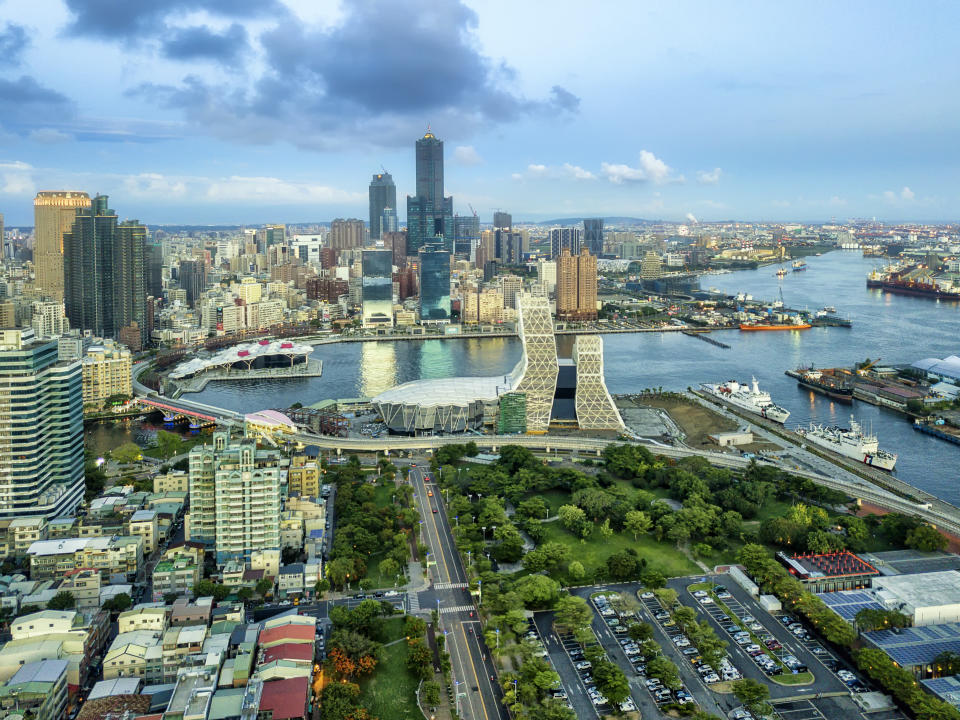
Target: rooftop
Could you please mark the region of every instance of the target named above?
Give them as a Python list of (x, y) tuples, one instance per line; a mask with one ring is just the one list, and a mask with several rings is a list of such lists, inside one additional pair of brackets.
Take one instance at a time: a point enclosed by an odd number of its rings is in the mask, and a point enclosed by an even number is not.
[(263, 684), (259, 707), (261, 712), (268, 710), (272, 712), (272, 720), (289, 720), (304, 717), (306, 713), (306, 703), (309, 680), (305, 677), (269, 681)]
[(69, 664), (67, 660), (49, 659), (24, 664), (8, 682), (12, 684), (16, 684), (32, 682), (53, 683), (66, 673)]
[(312, 662), (314, 655), (314, 648), (312, 644), (304, 643), (284, 643), (264, 650), (262, 664), (265, 664), (279, 660), (303, 661), (308, 663)]
[(939, 625), (932, 625), (891, 630), (865, 632), (861, 636), (871, 644), (883, 650), (898, 664), (904, 667), (922, 666), (930, 664), (936, 656), (943, 652), (948, 651), (960, 653), (960, 623), (950, 623)]
[(874, 587), (881, 588), (893, 594), (912, 609), (955, 604), (960, 604), (960, 572), (953, 570), (908, 575), (879, 577), (874, 580)]
[(869, 575), (878, 575), (878, 571), (871, 565), (857, 556), (847, 551), (819, 554), (806, 554), (789, 557), (782, 553), (777, 554), (781, 559), (785, 561), (791, 574), (810, 577), (811, 579), (837, 577)]
[(139, 693), (142, 682), (141, 678), (131, 677), (129, 678), (118, 678), (107, 680), (103, 680), (96, 683), (91, 690), (87, 700), (93, 700), (98, 698), (119, 695), (135, 695)]

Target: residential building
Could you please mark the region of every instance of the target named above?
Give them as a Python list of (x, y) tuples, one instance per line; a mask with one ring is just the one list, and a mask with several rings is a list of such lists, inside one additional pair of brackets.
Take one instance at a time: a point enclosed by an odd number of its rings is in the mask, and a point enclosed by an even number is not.
[(180, 288), (186, 291), (186, 303), (191, 308), (196, 308), (206, 286), (206, 265), (203, 259), (195, 260), (180, 260), (177, 274), (177, 280)]
[(480, 289), (473, 286), (464, 286), (461, 291), (461, 323), (466, 324), (495, 324), (503, 322), (504, 300), (502, 292), (494, 288), (486, 288)]
[(103, 676), (104, 680), (128, 677), (144, 678), (146, 682), (163, 682), (162, 649), (162, 633), (154, 630), (137, 630), (119, 633), (114, 639), (103, 660)]
[(254, 553), (262, 551), (280, 551), (279, 531), (281, 471), (279, 452), (257, 448), (256, 441), (248, 438), (231, 441), (228, 432), (214, 433), (213, 444), (193, 447), (190, 454), (190, 492), (191, 506), (189, 524), (190, 539), (214, 547), (219, 567), (232, 559), (251, 559)]
[(69, 592), (75, 597), (76, 609), (85, 612), (96, 611), (100, 606), (101, 582), (101, 575), (97, 570), (90, 568), (76, 568), (65, 572), (57, 587), (57, 592), (64, 591)]
[(154, 477), (153, 484), (154, 493), (181, 492), (189, 492), (189, 477), (188, 473), (181, 471), (171, 471), (165, 474), (159, 474)]
[[(369, 189), (369, 227), (371, 240), (380, 240), (382, 233), (382, 223), (385, 209), (393, 209), (395, 218), (396, 200), (396, 188), (392, 176), (386, 172), (373, 174)], [(395, 226), (392, 230), (396, 230)]]
[(505, 229), (498, 229), (494, 231), (494, 256), (497, 261), (503, 264), (510, 265), (520, 265), (523, 261), (523, 237), (521, 233)]
[(425, 243), (434, 241), (438, 236), (444, 238), (447, 250), (452, 250), (452, 243), (454, 235), (453, 218), (453, 197), (444, 197), (444, 168), (443, 143), (428, 129), (424, 136), (416, 142), (416, 196), (407, 196), (407, 233), (408, 239), (407, 256), (417, 253)]
[(348, 219), (337, 218), (332, 221), (328, 238), (329, 247), (337, 251), (363, 247), (366, 236), (366, 229), (362, 220), (352, 218)]
[(364, 327), (393, 326), (392, 252), (388, 250), (377, 250), (371, 249), (362, 251), (362, 323)]
[(564, 249), (568, 250), (572, 256), (579, 255), (582, 243), (582, 232), (579, 228), (569, 227), (551, 229), (550, 234), (550, 259), (555, 259), (559, 257)]
[(115, 396), (132, 397), (132, 358), (129, 348), (110, 340), (88, 347), (81, 364), (82, 368), (83, 402), (84, 406), (98, 410), (103, 408), (108, 399)]
[(46, 296), (58, 302), (64, 300), (64, 233), (71, 230), (78, 210), (91, 208), (91, 199), (87, 193), (72, 191), (43, 191), (38, 193), (34, 201), (35, 230), (34, 253), (33, 257), (36, 275), (36, 287)]
[(142, 605), (120, 613), (117, 620), (118, 624), (118, 630), (120, 634), (138, 631), (164, 632), (168, 626), (167, 607)]
[(63, 336), (69, 329), (69, 322), (66, 317), (63, 302), (37, 301), (32, 304), (31, 325), (37, 338), (53, 338)]
[(448, 323), (450, 319), (451, 308), (450, 287), (450, 253), (446, 251), (432, 250), (421, 250), (419, 254), (420, 301), (419, 306), (421, 323)]
[(5, 390), (0, 396), (0, 416), (6, 419), (9, 429), (5, 442), (0, 443), (0, 518), (32, 516), (55, 517), (71, 513), (81, 501), (84, 485), (84, 461), (81, 364), (77, 362), (59, 362), (57, 340), (37, 341), (32, 329), (0, 330), (0, 380)]
[(309, 497), (318, 497), (320, 493), (320, 478), (323, 473), (319, 460), (314, 456), (298, 454), (292, 456), (288, 473), (288, 494)]
[(662, 274), (662, 260), (659, 254), (650, 249), (643, 257), (641, 263), (641, 279), (647, 280), (660, 278)]
[(0, 689), (0, 713), (4, 717), (20, 717), (32, 720), (63, 720), (66, 712), (68, 697), (67, 677), (69, 664), (67, 660), (57, 659), (48, 659), (35, 662), (26, 662)]
[(143, 539), (138, 536), (114, 536), (112, 537), (88, 537), (44, 540), (33, 543), (27, 551), (31, 569), (31, 578), (38, 579), (57, 577), (74, 568), (91, 568), (106, 576), (117, 575), (134, 576), (143, 560)]
[(508, 229), (512, 228), (512, 215), (507, 212), (496, 210), (493, 215), (493, 223), (494, 229)]
[(202, 579), (202, 568), (189, 558), (179, 558), (172, 560), (162, 560), (155, 566), (152, 576), (152, 586), (155, 600), (163, 599), (164, 595), (175, 594), (179, 596), (192, 595), (194, 586)]
[(157, 547), (159, 542), (159, 520), (157, 510), (136, 510), (127, 522), (128, 531), (131, 536), (138, 536), (143, 538), (143, 551), (146, 556), (152, 554)]
[(602, 255), (604, 246), (604, 223), (603, 218), (587, 218), (583, 219), (584, 227), (583, 244), (596, 258)]
[(557, 283), (557, 265), (556, 261), (539, 260), (537, 266), (538, 280), (547, 295), (552, 295), (555, 291)]
[(29, 548), (34, 542), (47, 539), (49, 532), (49, 525), (47, 519), (42, 517), (21, 517), (11, 520), (7, 529), (8, 547), (11, 553), (20, 557), (24, 556)]
[(523, 290), (523, 281), (521, 277), (513, 275), (505, 275), (500, 277), (500, 289), (503, 299), (503, 304), (505, 308), (518, 309), (517, 301), (519, 293)]
[(595, 320), (597, 316), (597, 260), (586, 247), (575, 257), (565, 247), (557, 259), (556, 314), (558, 319), (580, 321)]

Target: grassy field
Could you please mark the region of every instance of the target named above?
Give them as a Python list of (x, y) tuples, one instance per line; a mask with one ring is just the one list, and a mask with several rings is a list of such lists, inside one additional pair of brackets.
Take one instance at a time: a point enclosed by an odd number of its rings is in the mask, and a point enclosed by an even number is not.
[(558, 522), (544, 524), (545, 542), (555, 541), (569, 546), (572, 558), (581, 562), (588, 574), (605, 565), (608, 556), (630, 547), (636, 549), (640, 557), (647, 560), (648, 568), (656, 569), (668, 576), (680, 576), (696, 573), (700, 570), (670, 543), (661, 543), (649, 536), (642, 536), (636, 543), (630, 534), (615, 534), (608, 539), (603, 537), (598, 528), (594, 529), (592, 536), (583, 543), (564, 529)]
[(406, 659), (407, 649), (404, 641), (383, 649), (381, 659), (371, 678), (360, 680), (361, 693), (360, 704), (368, 710), (372, 716), (383, 718), (396, 718), (401, 720), (422, 718), (416, 703), (417, 682), (406, 669)]
[[(378, 564), (386, 555), (381, 552), (371, 554), (367, 559), (367, 571), (363, 579), (374, 581), (374, 589), (387, 588), (393, 588), (397, 580), (395, 576), (386, 577), (381, 575)], [(397, 490), (392, 483), (388, 485), (375, 487), (374, 500), (377, 507), (389, 507), (393, 505), (393, 496)], [(401, 568), (401, 575), (400, 582), (402, 585), (405, 581), (403, 574), (406, 568)]]

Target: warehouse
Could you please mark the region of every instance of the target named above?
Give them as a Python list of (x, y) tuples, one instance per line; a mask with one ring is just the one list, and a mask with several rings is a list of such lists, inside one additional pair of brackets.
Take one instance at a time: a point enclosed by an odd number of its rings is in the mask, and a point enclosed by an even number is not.
[(946, 571), (908, 575), (879, 577), (872, 580), (876, 598), (889, 609), (896, 609), (912, 619), (912, 624), (916, 626), (935, 625), (960, 622), (960, 572), (950, 570)]

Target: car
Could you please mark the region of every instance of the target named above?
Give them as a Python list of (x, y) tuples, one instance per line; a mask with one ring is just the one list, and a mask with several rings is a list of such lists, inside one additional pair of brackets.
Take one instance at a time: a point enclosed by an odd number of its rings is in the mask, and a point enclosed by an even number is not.
[(724, 591), (725, 592), (720, 592), (716, 594), (719, 599), (726, 600), (732, 599), (733, 596), (728, 592)]
[(775, 640), (769, 640), (765, 642), (766, 647), (772, 651), (775, 651), (783, 648), (780, 642), (774, 639)]
[(708, 684), (716, 683), (720, 681), (720, 677), (715, 673), (711, 673), (703, 676), (703, 681)]
[(763, 630), (763, 625), (758, 622), (754, 622), (749, 624), (749, 628), (754, 632), (758, 632)]
[(756, 652), (754, 651), (759, 652), (761, 651), (761, 647), (759, 645), (755, 644), (748, 644), (744, 649), (749, 653)]
[(714, 600), (709, 597), (703, 597), (705, 598), (700, 598), (699, 600), (702, 605), (710, 605), (714, 604)]
[(755, 619), (752, 615), (746, 614), (740, 618), (743, 623), (747, 624), (751, 623), (755, 621)]
[(433, 508), (432, 511), (433, 514), (437, 514), (438, 513), (438, 509), (437, 508)]
[(743, 708), (738, 708), (730, 713), (728, 717), (732, 720), (753, 720), (753, 716), (750, 712)]
[(669, 619), (662, 622), (662, 625), (666, 628), (675, 627), (676, 623), (673, 619)]
[(661, 681), (656, 678), (652, 678), (645, 681), (645, 686), (649, 689), (651, 689), (662, 685)]
[(575, 664), (575, 668), (578, 670), (584, 670), (592, 668), (592, 663), (589, 661), (581, 661)]
[(670, 618), (670, 614), (665, 611), (659, 611), (654, 615), (655, 619), (660, 620), (665, 620)]
[(619, 619), (615, 618), (609, 618), (605, 620), (606, 624), (610, 627), (615, 627), (619, 625), (620, 623)]
[(708, 596), (707, 592), (702, 590), (698, 590), (693, 593), (694, 598), (703, 598)]
[(687, 647), (682, 650), (682, 654), (688, 656), (692, 656), (698, 654), (699, 650), (695, 647)]
[(812, 648), (811, 647), (810, 651), (816, 655), (823, 656), (828, 655), (828, 651), (821, 646), (816, 646)]
[(640, 595), (641, 599), (653, 599), (655, 596), (653, 592), (647, 591), (648, 592), (644, 592)]
[(623, 712), (633, 712), (637, 709), (635, 704), (630, 698), (620, 704), (620, 710)]

